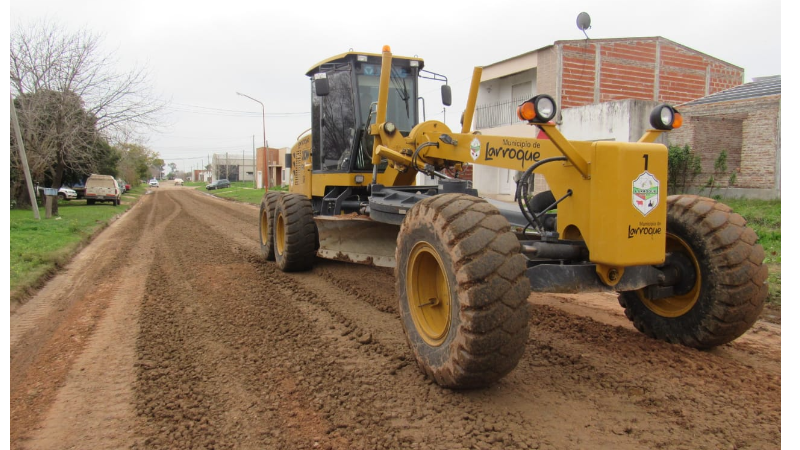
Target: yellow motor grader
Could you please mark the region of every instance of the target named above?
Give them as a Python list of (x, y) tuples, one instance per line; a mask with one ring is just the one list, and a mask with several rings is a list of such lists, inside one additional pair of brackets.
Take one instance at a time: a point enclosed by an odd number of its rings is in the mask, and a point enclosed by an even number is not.
[[(394, 268), (401, 320), (410, 346), (421, 369), (442, 387), (465, 388), (486, 386), (512, 371), (524, 352), (529, 333), (530, 308), (527, 300), (531, 292), (616, 292), (627, 317), (647, 336), (696, 348), (708, 348), (730, 342), (748, 330), (758, 317), (767, 293), (764, 251), (742, 217), (715, 200), (691, 195), (666, 196), (668, 148), (655, 142), (660, 134), (681, 125), (682, 118), (673, 106), (660, 105), (650, 114), (651, 127), (638, 142), (583, 142), (567, 140), (552, 122), (558, 107), (549, 95), (538, 95), (518, 107), (519, 118), (541, 129), (542, 139), (484, 135), (470, 130), (482, 69), (475, 69), (460, 133), (435, 120), (419, 122), (418, 79), (447, 80), (440, 75), (423, 70), (424, 60), (414, 57), (393, 57), (387, 46), (380, 54), (349, 52), (322, 61), (307, 72), (311, 82), (312, 125), (291, 149), (291, 184), (289, 192), (268, 191), (261, 202), (259, 227), (262, 254), (284, 271), (308, 270), (318, 257)], [(456, 176), (469, 163), (520, 171), (515, 206), (481, 198), (469, 182)], [(543, 175), (550, 190), (533, 193), (533, 174)], [(414, 185), (419, 171), (439, 180), (435, 185)], [(442, 102), (449, 106), (451, 94), (446, 82), (442, 86)]]

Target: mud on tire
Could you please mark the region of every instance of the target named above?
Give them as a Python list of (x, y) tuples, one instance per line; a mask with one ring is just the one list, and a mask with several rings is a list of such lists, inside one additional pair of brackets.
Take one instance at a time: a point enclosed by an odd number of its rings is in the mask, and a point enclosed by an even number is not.
[(275, 261), (274, 248), (274, 216), (276, 205), (281, 193), (273, 191), (267, 191), (261, 201), (259, 217), (259, 236), (261, 251), (265, 260), (270, 261)]
[(317, 237), (316, 227), (313, 217), (313, 210), (310, 200), (301, 194), (282, 194), (277, 201), (273, 220), (274, 228), (274, 254), (277, 265), (284, 272), (308, 270), (312, 266), (316, 253), (316, 241)]
[(762, 245), (756, 243), (757, 237), (754, 231), (746, 226), (746, 221), (727, 206), (712, 199), (690, 195), (668, 196), (667, 233), (667, 250), (681, 253), (694, 269), (697, 280), (690, 290), (665, 299), (649, 300), (644, 290), (621, 293), (618, 300), (625, 309), (625, 313), (639, 331), (651, 337), (696, 348), (708, 348), (728, 343), (745, 333), (759, 316), (768, 292), (767, 273)]
[(501, 378), (515, 368), (524, 351), (528, 337), (530, 312), (527, 300), (530, 293), (530, 284), (525, 274), (526, 260), (519, 250), (519, 242), (512, 232), (506, 219), (491, 205), (479, 198), (461, 194), (445, 194), (426, 199), (418, 203), (410, 210), (401, 227), (396, 252), (396, 288), (399, 296), (401, 317), (406, 337), (420, 368), (441, 386), (451, 388), (469, 388), (485, 386)]

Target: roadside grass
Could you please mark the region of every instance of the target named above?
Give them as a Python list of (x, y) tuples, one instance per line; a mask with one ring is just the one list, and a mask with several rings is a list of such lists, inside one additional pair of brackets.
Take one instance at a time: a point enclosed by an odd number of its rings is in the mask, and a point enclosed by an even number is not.
[[(10, 237), (11, 295), (12, 301), (25, 296), (30, 291), (39, 287), (62, 266), (97, 232), (106, 226), (111, 218), (127, 210), (148, 190), (148, 185), (141, 184), (122, 196), (122, 206), (115, 207), (105, 203), (89, 207), (83, 199), (59, 203), (59, 218), (44, 219), (44, 207), (39, 207), (42, 220), (35, 221), (31, 210), (10, 210)], [(758, 236), (760, 244), (764, 247), (769, 273), (770, 292), (767, 303), (780, 309), (781, 300), (781, 200), (724, 199), (724, 203), (743, 216)], [(206, 192), (219, 197), (259, 205), (264, 194), (264, 189), (254, 189), (251, 182), (233, 182), (231, 188)], [(187, 182), (186, 186), (205, 190), (206, 182)], [(287, 190), (280, 186), (271, 190)]]
[[(206, 191), (205, 186), (209, 183), (202, 181), (190, 182), (188, 181), (184, 183), (184, 187), (192, 187), (218, 197), (257, 205), (261, 203), (265, 190), (253, 188), (253, 181), (243, 181), (231, 182), (231, 187), (215, 190)], [(288, 188), (278, 187), (274, 187), (270, 190), (282, 191), (286, 191)]]
[(207, 192), (219, 197), (252, 204), (260, 204), (265, 192), (263, 189), (257, 189), (253, 188), (252, 183), (240, 182), (232, 182), (230, 188), (221, 189), (209, 191)]
[(11, 302), (19, 301), (39, 287), (62, 267), (99, 231), (106, 227), (114, 216), (121, 214), (131, 207), (146, 190), (142, 185), (122, 195), (122, 205), (114, 206), (109, 203), (101, 203), (91, 206), (83, 200), (59, 201), (59, 216), (46, 219), (44, 207), (38, 206), (41, 219), (37, 221), (33, 216), (33, 211), (28, 209), (11, 209), (10, 214), (10, 280)]

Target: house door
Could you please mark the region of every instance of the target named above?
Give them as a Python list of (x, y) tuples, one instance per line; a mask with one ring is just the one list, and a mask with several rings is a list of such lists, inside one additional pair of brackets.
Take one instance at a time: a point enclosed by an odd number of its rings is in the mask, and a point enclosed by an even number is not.
[(502, 195), (514, 195), (516, 188), (516, 184), (513, 178), (516, 173), (516, 170), (504, 169), (499, 169), (498, 184), (498, 193)]

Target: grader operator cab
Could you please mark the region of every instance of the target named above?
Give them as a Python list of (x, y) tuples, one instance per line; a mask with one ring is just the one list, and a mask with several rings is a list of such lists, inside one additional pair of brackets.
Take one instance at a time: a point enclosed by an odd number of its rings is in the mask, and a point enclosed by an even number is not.
[[(669, 105), (659, 105), (650, 116), (651, 128), (636, 143), (567, 141), (552, 122), (558, 108), (551, 96), (539, 95), (518, 107), (518, 117), (541, 129), (547, 139), (481, 135), (470, 131), (482, 69), (475, 68), (461, 131), (453, 132), (442, 121), (419, 121), (418, 78), (446, 79), (423, 69), (421, 58), (393, 57), (387, 46), (381, 54), (349, 52), (321, 62), (310, 69), (312, 113), (311, 133), (302, 135), (291, 151), (292, 182), (288, 193), (268, 191), (261, 202), (259, 227), (262, 254), (284, 271), (309, 270), (316, 256), (394, 268), (401, 320), (409, 344), (422, 371), (442, 386), (453, 388), (483, 387), (503, 377), (517, 365), (528, 341), (530, 310), (527, 299), (531, 292), (616, 292), (625, 313), (638, 330), (652, 337), (697, 348), (707, 348), (730, 342), (748, 330), (761, 312), (767, 291), (763, 249), (741, 216), (712, 199), (688, 195), (667, 197), (667, 147), (655, 142), (660, 134), (681, 125), (681, 115)], [(460, 171), (466, 163), (520, 170), (515, 208), (503, 207), (481, 198), (469, 182), (446, 174)], [(440, 179), (436, 185), (414, 186), (418, 171)], [(544, 177), (550, 190), (532, 193), (534, 173)], [(449, 103), (450, 90), (443, 86), (443, 102)]]

